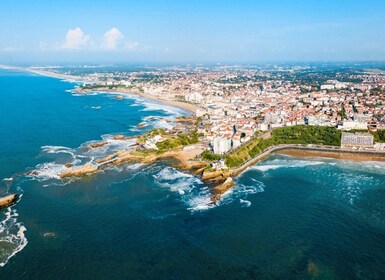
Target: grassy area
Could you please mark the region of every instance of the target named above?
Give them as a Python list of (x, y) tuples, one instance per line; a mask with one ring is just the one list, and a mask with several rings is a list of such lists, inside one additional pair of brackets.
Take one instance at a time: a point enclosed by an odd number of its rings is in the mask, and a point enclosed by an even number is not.
[(223, 158), (222, 156), (215, 154), (207, 150), (205, 151), (201, 154), (202, 159), (206, 161), (212, 162), (213, 161), (217, 161)]
[(301, 126), (295, 126), (291, 127), (278, 128), (272, 131), (272, 136), (268, 139), (255, 139), (246, 143), (236, 150), (225, 156), (227, 166), (232, 167), (237, 167), (241, 165), (245, 162), (256, 156), (270, 146), (282, 144), (312, 144), (323, 145), (340, 146), (341, 132), (335, 128), (331, 127)]
[(385, 130), (378, 130), (374, 132), (370, 132), (374, 135), (374, 141), (377, 142), (385, 143)]
[(140, 144), (144, 144), (147, 140), (149, 137), (153, 137), (157, 135), (161, 135), (164, 136), (168, 134), (164, 128), (157, 128), (159, 129), (154, 129), (144, 134), (138, 138), (137, 143)]
[(158, 150), (148, 150), (150, 154), (155, 152), (159, 154), (160, 153), (166, 152), (174, 149), (192, 144), (198, 143), (200, 134), (199, 134), (194, 130), (188, 133), (184, 134), (173, 135), (168, 133), (165, 129), (161, 128), (162, 129), (154, 129), (143, 135), (138, 138), (137, 143), (140, 144), (144, 144), (149, 138), (157, 135), (161, 135), (165, 140), (156, 143)]
[(156, 143), (157, 148), (161, 151), (167, 151), (180, 147), (186, 146), (192, 144), (198, 143), (198, 139), (199, 135), (196, 131), (192, 131), (186, 134), (181, 134), (168, 136), (166, 140)]

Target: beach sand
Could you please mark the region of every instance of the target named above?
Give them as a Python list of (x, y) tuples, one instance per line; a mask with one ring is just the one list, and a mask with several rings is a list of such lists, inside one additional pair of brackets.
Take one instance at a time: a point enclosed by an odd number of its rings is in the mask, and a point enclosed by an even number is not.
[(275, 153), (280, 154), (281, 154), (300, 157), (325, 157), (344, 160), (359, 161), (385, 161), (385, 156), (384, 154), (372, 155), (367, 154), (349, 153), (342, 153), (330, 151), (330, 152), (319, 151), (299, 150), (294, 150), (287, 149), (289, 150), (282, 150)]
[(63, 79), (76, 81), (78, 82), (82, 82), (83, 80), (83, 78), (79, 76), (64, 74), (53, 72), (52, 71), (40, 70), (29, 68), (24, 69), (26, 70), (39, 75), (46, 76)]
[(191, 113), (195, 115), (198, 106), (194, 104), (173, 100), (164, 99), (154, 95), (143, 93), (139, 91), (134, 89), (130, 89), (118, 88), (111, 90), (101, 88), (101, 91), (106, 92), (108, 92), (119, 93), (123, 95), (128, 94), (128, 95), (132, 94), (137, 95), (143, 97), (147, 99), (154, 100), (158, 102), (180, 108), (190, 112)]

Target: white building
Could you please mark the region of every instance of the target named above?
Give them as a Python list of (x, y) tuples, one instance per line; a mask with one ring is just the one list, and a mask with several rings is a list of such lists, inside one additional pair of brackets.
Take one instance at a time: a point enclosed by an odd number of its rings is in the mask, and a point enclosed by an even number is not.
[(334, 90), (335, 89), (335, 85), (331, 84), (323, 84), (325, 85), (321, 85), (321, 90)]
[(223, 137), (215, 137), (213, 141), (213, 152), (216, 154), (222, 155), (229, 151), (231, 148), (231, 139)]
[(373, 142), (374, 138), (372, 134), (366, 133), (351, 133), (343, 132), (341, 138), (341, 147), (344, 148), (373, 148)]
[(195, 103), (199, 103), (201, 102), (203, 98), (202, 94), (198, 93), (192, 93), (188, 95), (187, 94), (186, 99), (187, 101)]
[(340, 125), (339, 124), (338, 129), (347, 130), (357, 129), (358, 130), (366, 130), (367, 128), (367, 124), (366, 122), (348, 121), (344, 121), (342, 126)]

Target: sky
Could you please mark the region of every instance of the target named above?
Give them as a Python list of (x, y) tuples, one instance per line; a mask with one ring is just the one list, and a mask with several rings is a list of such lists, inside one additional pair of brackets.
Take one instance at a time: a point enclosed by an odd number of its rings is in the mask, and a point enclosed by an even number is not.
[(385, 61), (385, 0), (379, 0), (232, 0), (119, 0), (76, 0), (0, 0), (0, 64), (99, 63), (210, 63), (225, 62), (244, 63), (310, 61)]

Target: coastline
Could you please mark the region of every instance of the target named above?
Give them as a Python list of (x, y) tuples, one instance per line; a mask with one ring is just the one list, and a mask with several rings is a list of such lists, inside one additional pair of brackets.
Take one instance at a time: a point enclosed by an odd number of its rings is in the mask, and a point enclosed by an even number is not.
[(235, 177), (239, 175), (245, 171), (250, 167), (256, 164), (260, 161), (274, 154), (283, 154), (301, 157), (326, 157), (344, 160), (361, 161), (385, 161), (385, 152), (380, 152), (372, 150), (357, 150), (343, 149), (339, 147), (329, 146), (320, 146), (314, 145), (310, 146), (298, 144), (281, 144), (283, 145), (269, 147), (255, 157), (244, 163), (240, 166), (236, 168), (231, 168), (231, 177)]
[[(153, 100), (164, 104), (180, 108), (187, 111), (191, 114), (195, 115), (198, 106), (194, 104), (179, 101), (175, 100), (169, 100), (161, 98), (160, 97), (145, 93), (143, 93), (136, 89), (121, 89), (123, 88), (110, 89), (107, 87), (101, 87), (94, 90), (86, 91), (82, 91), (78, 90), (79, 93), (88, 93), (101, 91), (109, 93), (115, 93), (137, 95), (147, 99)], [(52, 71), (40, 70), (27, 67), (21, 67), (5, 65), (0, 65), (0, 69), (25, 71), (44, 76), (52, 77), (54, 78), (71, 80), (77, 82), (84, 82), (84, 79), (82, 77), (73, 75), (57, 73)]]
[(320, 157), (331, 158), (341, 160), (345, 160), (361, 162), (366, 161), (378, 161), (385, 162), (385, 155), (383, 154), (373, 155), (369, 154), (357, 153), (342, 153), (331, 151), (314, 151), (308, 150), (290, 149), (278, 151), (275, 153), (286, 155), (298, 157)]
[[(101, 91), (109, 93), (117, 93), (125, 95), (137, 95), (147, 99), (153, 100), (164, 104), (180, 108), (190, 113), (195, 115), (198, 106), (192, 104), (179, 101), (175, 100), (168, 100), (160, 98), (151, 94), (143, 93), (136, 89), (126, 89), (120, 88), (110, 89), (107, 87), (101, 87), (90, 91), (86, 91), (76, 90), (80, 93), (85, 93), (96, 92)], [(81, 77), (72, 75), (64, 74), (60, 74), (55, 72), (42, 70), (37, 70), (26, 68), (25, 70), (32, 72), (36, 74), (46, 76), (63, 79), (74, 80), (72, 81), (82, 82), (83, 80)]]
[(83, 78), (78, 76), (66, 74), (62, 74), (50, 71), (42, 70), (35, 69), (27, 67), (21, 67), (5, 65), (0, 65), (0, 69), (9, 70), (13, 70), (30, 72), (36, 74), (43, 76), (45, 76), (62, 79), (72, 80), (78, 82), (83, 82)]
[[(373, 151), (348, 150), (337, 147), (312, 145), (312, 146), (285, 144), (287, 145), (273, 146), (265, 150), (240, 166), (236, 168), (231, 168), (229, 173), (219, 172), (207, 172), (200, 168), (198, 173), (202, 173), (202, 179), (210, 183), (217, 182), (217, 186), (213, 187), (214, 195), (214, 202), (219, 200), (222, 194), (226, 192), (233, 186), (232, 179), (260, 161), (274, 154), (284, 154), (293, 156), (314, 157), (326, 157), (345, 160), (362, 161), (385, 161), (385, 152), (381, 153), (377, 153)], [(102, 92), (126, 95), (136, 95), (168, 105), (180, 108), (194, 115), (198, 107), (197, 105), (174, 100), (162, 99), (161, 96), (144, 93), (137, 88), (128, 88), (124, 87), (110, 88), (106, 86), (87, 89), (79, 88), (75, 88), (74, 91), (84, 94), (95, 92)], [(197, 174), (195, 168), (191, 168), (192, 161), (204, 150), (203, 146), (188, 153), (187, 150), (175, 151), (171, 151), (160, 156), (149, 157), (137, 156), (121, 151), (119, 160), (106, 157), (113, 164), (118, 164), (130, 160), (138, 160), (146, 163), (165, 158), (174, 158), (179, 160), (185, 167), (180, 169), (185, 170), (193, 174)], [(55, 78), (80, 81), (82, 77), (41, 70), (37, 70), (29, 68), (25, 68), (0, 65), (0, 68), (15, 70), (28, 71), (39, 75), (48, 76)], [(81, 175), (98, 172), (98, 168), (88, 166), (84, 166), (84, 171), (82, 168), (69, 171), (65, 175), (65, 177), (79, 173)], [(209, 164), (204, 161), (200, 161), (201, 164)], [(106, 162), (103, 162), (103, 167)]]
[(66, 74), (62, 74), (50, 71), (33, 69), (29, 68), (24, 68), (26, 69), (21, 69), (40, 75), (45, 76), (62, 79), (71, 80), (78, 82), (83, 82), (83, 81), (82, 77), (73, 75)]
[(138, 90), (134, 88), (128, 89), (120, 88), (110, 89), (107, 87), (102, 87), (87, 91), (81, 90), (75, 90), (79, 93), (83, 93), (85, 94), (95, 92), (117, 93), (124, 95), (135, 95), (148, 99), (153, 100), (166, 105), (174, 106), (189, 112), (191, 114), (195, 115), (197, 107), (199, 106), (193, 104), (179, 101), (175, 100), (170, 100), (159, 98), (158, 96), (150, 95), (152, 94), (143, 93)]

